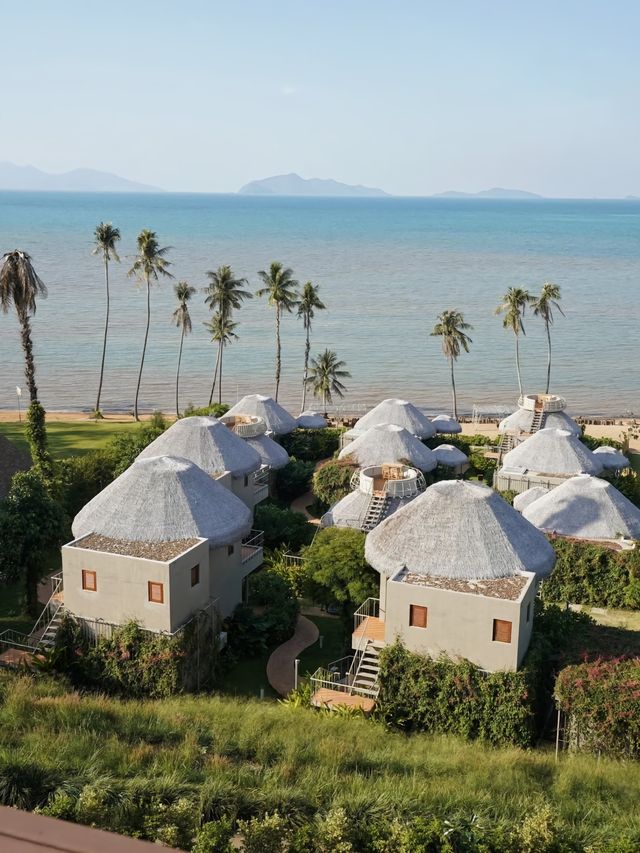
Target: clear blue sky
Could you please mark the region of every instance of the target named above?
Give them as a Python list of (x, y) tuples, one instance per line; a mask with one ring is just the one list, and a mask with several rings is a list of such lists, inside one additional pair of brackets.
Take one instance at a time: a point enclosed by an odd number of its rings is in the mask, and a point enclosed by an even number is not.
[(640, 4), (635, 0), (397, 0), (209, 0), (133, 0), (102, 3), (91, 0), (3, 0), (0, 60), (3, 129), (0, 135), (0, 159), (58, 172), (81, 166), (106, 170), (171, 190), (232, 191), (251, 179), (289, 171), (382, 187), (397, 194), (424, 195), (448, 189), (477, 190), (493, 186), (518, 187), (551, 196), (621, 196), (640, 193)]

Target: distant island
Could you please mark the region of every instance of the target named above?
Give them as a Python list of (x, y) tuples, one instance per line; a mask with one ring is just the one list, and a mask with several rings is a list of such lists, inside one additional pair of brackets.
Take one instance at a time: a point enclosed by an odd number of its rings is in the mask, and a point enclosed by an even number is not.
[(115, 192), (162, 192), (159, 188), (129, 180), (114, 174), (91, 169), (76, 169), (65, 173), (55, 174), (44, 172), (31, 165), (21, 166), (8, 162), (0, 162), (0, 190), (33, 191)]
[(385, 197), (389, 194), (380, 189), (367, 187), (360, 185), (349, 185), (330, 179), (321, 179), (317, 178), (305, 179), (294, 173), (290, 173), (253, 181), (240, 188), (238, 193), (245, 195), (319, 196), (336, 197)]
[(441, 193), (435, 194), (433, 198), (471, 199), (542, 199), (543, 196), (530, 192), (518, 189), (498, 188), (489, 189), (474, 193), (455, 191), (448, 191)]

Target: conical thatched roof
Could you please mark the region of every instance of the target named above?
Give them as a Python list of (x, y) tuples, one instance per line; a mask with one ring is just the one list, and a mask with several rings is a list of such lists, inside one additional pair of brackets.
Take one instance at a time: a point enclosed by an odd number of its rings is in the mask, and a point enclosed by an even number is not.
[(468, 462), (468, 457), (458, 448), (452, 445), (443, 444), (434, 448), (433, 452), (439, 464), (449, 467), (458, 467)]
[(21, 449), (15, 444), (4, 436), (0, 434), (0, 500), (6, 495), (10, 487), (13, 476), (20, 471), (27, 471), (31, 466), (31, 460), (29, 454)]
[[(372, 495), (356, 489), (334, 504), (322, 517), (321, 523), (323, 527), (335, 526), (361, 529)], [(385, 508), (383, 518), (387, 518), (416, 497), (418, 493), (406, 498), (388, 498)]]
[(574, 475), (581, 473), (600, 474), (604, 468), (600, 460), (573, 434), (565, 430), (545, 428), (532, 435), (505, 455), (503, 461), (503, 469), (523, 469), (527, 471), (561, 476)]
[(302, 413), (297, 417), (297, 425), (299, 428), (310, 429), (319, 429), (328, 427), (328, 422), (321, 413), (309, 410)]
[(260, 457), (262, 465), (266, 465), (273, 470), (277, 470), (285, 466), (289, 461), (289, 456), (286, 450), (282, 446), (266, 435), (259, 436), (243, 439), (249, 446), (257, 452)]
[(155, 456), (172, 456), (188, 459), (210, 475), (218, 475), (228, 471), (234, 476), (242, 476), (257, 470), (261, 464), (261, 460), (257, 452), (216, 418), (210, 417), (187, 417), (177, 421), (142, 451), (139, 455), (138, 459), (149, 458)]
[(526, 507), (542, 496), (548, 494), (549, 489), (544, 486), (534, 486), (515, 496), (513, 500), (513, 505), (516, 510), (522, 513)]
[(391, 577), (404, 568), (414, 574), (440, 576), (462, 580), (491, 579), (513, 576), (527, 570), (543, 576), (551, 572), (555, 561), (555, 552), (545, 537), (490, 488), (466, 481), (450, 480), (436, 483), (369, 533), (365, 545), (365, 558), (376, 570)]
[(265, 422), (268, 430), (276, 435), (282, 435), (292, 432), (297, 426), (296, 419), (269, 396), (254, 394), (245, 396), (228, 411), (227, 415), (249, 415), (262, 417)]
[(627, 457), (620, 451), (612, 447), (601, 446), (592, 451), (602, 463), (605, 469), (610, 470), (620, 470), (629, 467), (630, 463)]
[(584, 539), (615, 539), (619, 538), (640, 539), (640, 510), (623, 495), (608, 481), (587, 475), (581, 475), (569, 479), (532, 503), (523, 512), (523, 516), (541, 530)]
[[(534, 415), (534, 411), (522, 408), (519, 408), (500, 422), (499, 427), (499, 432), (506, 432), (510, 431), (530, 433), (531, 432)], [(581, 429), (579, 425), (563, 411), (557, 412), (547, 412), (545, 418), (544, 426), (547, 428), (562, 429), (568, 431), (577, 436), (581, 435)]]
[(346, 446), (339, 454), (340, 459), (352, 459), (360, 468), (405, 462), (425, 472), (433, 470), (437, 465), (437, 461), (432, 451), (427, 448), (417, 437), (398, 425), (392, 424), (382, 424), (372, 427)]
[(423, 412), (422, 412), (411, 403), (401, 399), (392, 398), (384, 400), (358, 420), (353, 428), (354, 432), (362, 433), (374, 426), (385, 424), (393, 424), (404, 428), (411, 434), (420, 438), (427, 438), (435, 435), (436, 428)]
[(129, 541), (162, 542), (198, 537), (207, 538), (212, 548), (235, 543), (251, 529), (252, 514), (242, 501), (189, 460), (171, 457), (152, 457), (137, 460), (122, 474), (87, 504), (74, 519), (72, 530), (76, 539), (94, 532), (111, 538)]
[(450, 434), (458, 434), (462, 432), (462, 426), (451, 416), (445, 414), (441, 414), (432, 418), (431, 422), (436, 429), (437, 433)]

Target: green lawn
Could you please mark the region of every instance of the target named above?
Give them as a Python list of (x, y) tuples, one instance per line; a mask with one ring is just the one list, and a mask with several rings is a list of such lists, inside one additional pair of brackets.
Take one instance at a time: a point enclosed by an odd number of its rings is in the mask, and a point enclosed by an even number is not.
[[(47, 424), (47, 431), (50, 447), (54, 456), (59, 457), (75, 455), (83, 455), (90, 451), (104, 447), (111, 438), (120, 433), (135, 429), (140, 425), (134, 422), (128, 423), (104, 421), (51, 422)], [(28, 446), (24, 433), (24, 422), (0, 422), (0, 432), (28, 452)]]
[(232, 665), (228, 672), (224, 674), (219, 685), (217, 692), (229, 696), (235, 696), (251, 698), (260, 698), (260, 688), (264, 688), (264, 697), (271, 700), (279, 698), (277, 693), (270, 687), (266, 674), (266, 665), (272, 649), (256, 657), (242, 659)]
[(318, 641), (300, 654), (299, 675), (306, 676), (312, 674), (316, 669), (342, 657), (349, 652), (344, 651), (344, 638), (342, 622), (338, 617), (322, 617), (313, 615), (307, 617), (318, 626), (320, 634), (323, 638), (323, 645), (321, 649)]
[(33, 626), (34, 620), (23, 613), (24, 589), (23, 585), (14, 584), (0, 586), (0, 632), (8, 629), (12, 629), (21, 633), (27, 633)]

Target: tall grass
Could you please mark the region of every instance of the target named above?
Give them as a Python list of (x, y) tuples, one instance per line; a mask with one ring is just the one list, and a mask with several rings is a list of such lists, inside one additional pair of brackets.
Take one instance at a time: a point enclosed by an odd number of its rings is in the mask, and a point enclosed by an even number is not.
[[(248, 700), (188, 696), (154, 702), (125, 702), (95, 695), (83, 696), (66, 691), (59, 683), (0, 673), (0, 803), (31, 809), (53, 802), (61, 804), (56, 814), (145, 835), (144, 827), (131, 826), (133, 806), (153, 800), (178, 809), (181, 802), (191, 803), (195, 823), (227, 816), (244, 819), (276, 811), (302, 822), (330, 809), (343, 807), (353, 820), (434, 814), (443, 818), (479, 816), (489, 823), (521, 824), (537, 802), (550, 802), (555, 809), (563, 836), (582, 846), (597, 845), (623, 837), (640, 842), (640, 765), (564, 754), (557, 765), (551, 752), (493, 748), (448, 737), (394, 734), (375, 722)], [(80, 796), (85, 817), (64, 809)]]

